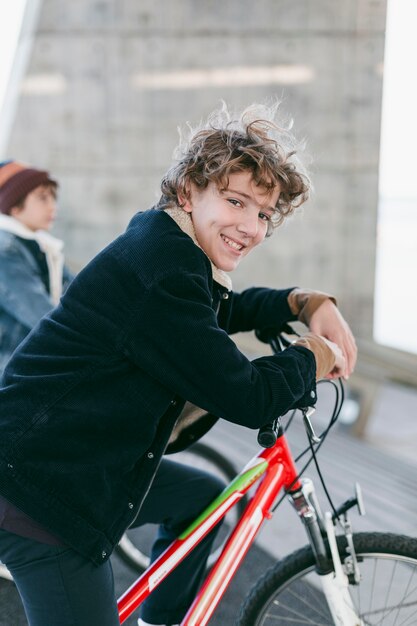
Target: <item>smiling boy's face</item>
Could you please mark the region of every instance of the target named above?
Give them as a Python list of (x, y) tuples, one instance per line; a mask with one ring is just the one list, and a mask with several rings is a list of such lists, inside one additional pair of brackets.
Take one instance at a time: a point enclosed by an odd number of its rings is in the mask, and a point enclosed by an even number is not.
[(227, 189), (219, 189), (214, 182), (209, 183), (206, 189), (199, 189), (191, 183), (190, 199), (185, 199), (183, 209), (190, 214), (199, 244), (215, 266), (224, 271), (229, 272), (235, 269), (243, 257), (247, 256), (251, 250), (265, 238), (271, 218), (275, 211), (280, 192), (279, 184), (271, 191), (267, 191), (262, 187), (257, 186), (253, 179), (251, 171), (244, 171), (230, 175)]

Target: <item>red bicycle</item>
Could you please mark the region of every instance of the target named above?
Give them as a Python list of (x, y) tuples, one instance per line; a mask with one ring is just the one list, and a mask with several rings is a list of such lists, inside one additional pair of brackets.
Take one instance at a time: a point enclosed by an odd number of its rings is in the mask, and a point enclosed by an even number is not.
[[(328, 427), (317, 437), (311, 422), (312, 408), (300, 409), (308, 438), (308, 447), (297, 459), (293, 458), (284, 433), (296, 413), (292, 413), (284, 429), (281, 417), (259, 431), (258, 441), (264, 449), (254, 457), (224, 491), (195, 521), (138, 579), (118, 601), (120, 623), (124, 622), (153, 590), (193, 549), (212, 528), (258, 483), (259, 484), (180, 626), (203, 626), (208, 624), (220, 600), (265, 520), (269, 519), (285, 497), (289, 498), (307, 532), (308, 544), (274, 565), (256, 584), (244, 603), (236, 620), (236, 626), (306, 626), (410, 626), (417, 623), (417, 539), (397, 534), (372, 532), (353, 534), (348, 512), (353, 506), (364, 512), (359, 487), (353, 496), (336, 509), (330, 500), (332, 511), (322, 515), (312, 480), (300, 477), (312, 460), (317, 464), (316, 454), (338, 417), (343, 401), (343, 383), (328, 382), (335, 388), (335, 405)], [(295, 464), (309, 452), (309, 458), (299, 472)], [(275, 337), (270, 343), (275, 350), (282, 348), (281, 340)]]

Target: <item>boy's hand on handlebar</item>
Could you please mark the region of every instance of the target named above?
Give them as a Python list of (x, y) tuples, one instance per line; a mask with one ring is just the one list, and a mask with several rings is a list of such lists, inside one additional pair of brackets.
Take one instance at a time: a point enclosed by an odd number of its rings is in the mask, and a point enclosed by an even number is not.
[(340, 350), (345, 362), (343, 366), (339, 358), (336, 358), (336, 365), (337, 369), (327, 376), (332, 378), (341, 377), (348, 378), (352, 373), (356, 364), (357, 354), (357, 349), (355, 340), (349, 326), (336, 306), (329, 298), (321, 304), (312, 315), (309, 323), (309, 327), (312, 332), (321, 336), (336, 345)]
[(327, 345), (332, 351), (335, 358), (334, 366), (332, 370), (323, 377), (329, 379), (333, 379), (343, 377), (347, 378), (346, 373), (347, 369), (346, 360), (339, 346), (335, 343), (322, 336), (321, 338)]
[(297, 339), (292, 345), (305, 347), (314, 353), (316, 364), (316, 379), (327, 378), (337, 378), (343, 376), (346, 369), (346, 362), (341, 350), (336, 344), (325, 338), (309, 332)]

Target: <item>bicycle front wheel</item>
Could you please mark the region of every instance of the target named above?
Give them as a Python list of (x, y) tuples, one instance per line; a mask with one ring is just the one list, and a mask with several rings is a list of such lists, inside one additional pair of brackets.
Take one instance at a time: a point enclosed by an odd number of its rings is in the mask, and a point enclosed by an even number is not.
[[(360, 533), (354, 536), (354, 543), (357, 554), (361, 576), (359, 584), (351, 583), (348, 588), (362, 626), (399, 626), (410, 626), (417, 623), (417, 539), (395, 534), (371, 533)], [(335, 626), (320, 584), (319, 576), (315, 572), (315, 562), (311, 548), (307, 545), (275, 565), (260, 579), (246, 600), (237, 621), (237, 626), (306, 626)], [(349, 557), (345, 536), (337, 538), (342, 563)]]

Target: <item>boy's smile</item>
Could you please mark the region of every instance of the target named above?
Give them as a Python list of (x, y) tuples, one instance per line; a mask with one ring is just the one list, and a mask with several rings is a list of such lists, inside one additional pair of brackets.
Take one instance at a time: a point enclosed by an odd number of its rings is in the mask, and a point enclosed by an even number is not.
[(275, 210), (280, 192), (279, 185), (270, 192), (256, 185), (249, 170), (229, 175), (228, 189), (219, 189), (214, 182), (209, 183), (206, 189), (200, 189), (191, 183), (190, 199), (185, 201), (183, 209), (191, 215), (197, 239), (201, 247), (217, 268), (229, 272), (236, 268), (242, 258), (246, 255), (265, 238), (270, 220)]

